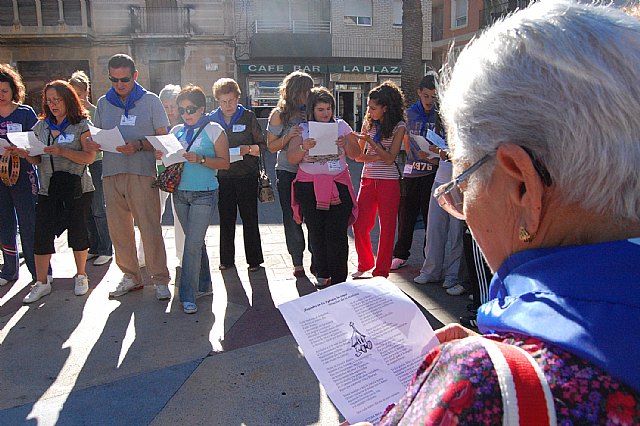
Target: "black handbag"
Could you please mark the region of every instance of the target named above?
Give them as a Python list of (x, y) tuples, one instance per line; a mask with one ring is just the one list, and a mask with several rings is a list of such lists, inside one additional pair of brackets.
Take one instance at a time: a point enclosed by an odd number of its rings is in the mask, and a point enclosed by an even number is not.
[(260, 152), (259, 163), (258, 186), (258, 192), (257, 196), (260, 202), (265, 203), (269, 203), (275, 201), (275, 197), (273, 189), (271, 185), (270, 179), (267, 173), (265, 166), (264, 150), (261, 147)]

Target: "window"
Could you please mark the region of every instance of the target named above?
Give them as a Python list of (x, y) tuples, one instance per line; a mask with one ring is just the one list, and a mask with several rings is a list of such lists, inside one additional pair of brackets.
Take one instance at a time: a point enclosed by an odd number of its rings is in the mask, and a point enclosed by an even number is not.
[(353, 25), (372, 26), (372, 4), (371, 0), (345, 0), (345, 10), (344, 23), (348, 25)]
[(468, 20), (468, 0), (452, 0), (452, 24), (451, 26), (453, 29), (467, 26)]
[(402, 0), (393, 0), (392, 6), (393, 8), (393, 25), (396, 26), (402, 26), (402, 15), (403, 13), (402, 8), (402, 4), (403, 4)]

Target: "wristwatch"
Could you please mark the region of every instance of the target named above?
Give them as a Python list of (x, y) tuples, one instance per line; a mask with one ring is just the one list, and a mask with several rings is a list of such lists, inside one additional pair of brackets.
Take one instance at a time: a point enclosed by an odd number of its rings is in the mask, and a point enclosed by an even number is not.
[(199, 164), (204, 164), (206, 160), (206, 157), (205, 156), (201, 156), (200, 161), (199, 159)]

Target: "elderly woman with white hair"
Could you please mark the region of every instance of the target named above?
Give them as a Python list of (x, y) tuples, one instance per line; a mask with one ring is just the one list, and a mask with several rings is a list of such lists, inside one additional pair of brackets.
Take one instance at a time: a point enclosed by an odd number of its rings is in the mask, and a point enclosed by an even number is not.
[(453, 215), (466, 220), (495, 275), (490, 286), (490, 301), (479, 308), (478, 322), (482, 337), (458, 326), (449, 326), (437, 332), (441, 345), (428, 354), (403, 398), (385, 413), (380, 424), (640, 424), (640, 178), (640, 85), (636, 84), (640, 62), (640, 22), (611, 7), (579, 4), (561, 0), (539, 2), (495, 24), (462, 51), (452, 71), (446, 73), (441, 109), (449, 134), (455, 178), (436, 192), (442, 205)]

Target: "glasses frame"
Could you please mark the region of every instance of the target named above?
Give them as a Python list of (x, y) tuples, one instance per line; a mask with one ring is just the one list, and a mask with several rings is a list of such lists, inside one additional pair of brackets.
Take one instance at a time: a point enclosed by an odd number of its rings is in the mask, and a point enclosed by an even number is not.
[(185, 108), (181, 107), (178, 107), (178, 112), (180, 116), (184, 115), (186, 113), (190, 115), (192, 115), (196, 113), (201, 107), (195, 106), (196, 105), (191, 105)]
[(56, 98), (52, 99), (45, 99), (45, 103), (48, 105), (57, 105), (64, 101), (64, 99), (62, 98)]
[(130, 82), (133, 78), (134, 77), (128, 77), (118, 78), (110, 76), (109, 75), (109, 80), (113, 83), (117, 83), (119, 82), (126, 83)]

